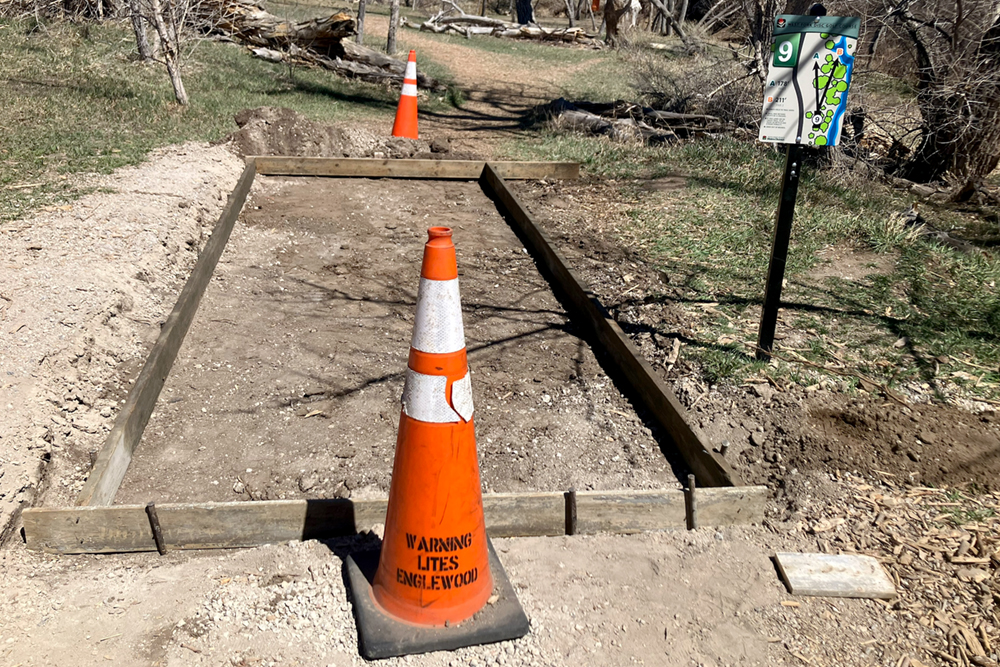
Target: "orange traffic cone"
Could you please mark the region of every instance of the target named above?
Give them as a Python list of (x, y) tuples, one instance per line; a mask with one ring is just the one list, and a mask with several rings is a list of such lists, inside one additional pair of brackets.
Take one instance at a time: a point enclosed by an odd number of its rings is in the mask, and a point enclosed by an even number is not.
[[(413, 330), (382, 547), (376, 565), (362, 554), (352, 555), (345, 563), (357, 617), (362, 654), (367, 658), (379, 658), (500, 641), (525, 635), (529, 623), (486, 536), (473, 418), (473, 405), (462, 319), (455, 248), (448, 227), (433, 227), (425, 247)], [(491, 605), (485, 605), (492, 594), (499, 598)]]
[(416, 59), (415, 50), (410, 50), (404, 75), (404, 79), (391, 136), (418, 139), (417, 94), (417, 82)]
[(449, 228), (431, 227), (424, 252), (414, 328), (409, 357), (380, 563), (373, 587), (374, 600), (391, 615), (416, 624), (441, 626), (466, 620), (486, 603), (492, 592), (473, 418), (473, 405), (460, 302), (455, 249)]

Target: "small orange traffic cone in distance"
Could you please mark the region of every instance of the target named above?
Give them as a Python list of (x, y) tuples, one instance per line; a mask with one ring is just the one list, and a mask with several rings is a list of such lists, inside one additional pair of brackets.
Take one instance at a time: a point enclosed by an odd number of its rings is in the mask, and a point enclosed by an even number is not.
[(426, 626), (443, 626), (463, 622), (482, 608), (492, 593), (493, 581), (490, 570), (473, 419), (473, 405), (460, 302), (455, 248), (448, 227), (431, 227), (424, 252), (414, 328), (409, 358), (381, 555), (372, 588), (374, 601), (391, 615), (406, 622)]
[(417, 75), (415, 50), (410, 50), (404, 75), (404, 79), (391, 136), (418, 139), (417, 94)]

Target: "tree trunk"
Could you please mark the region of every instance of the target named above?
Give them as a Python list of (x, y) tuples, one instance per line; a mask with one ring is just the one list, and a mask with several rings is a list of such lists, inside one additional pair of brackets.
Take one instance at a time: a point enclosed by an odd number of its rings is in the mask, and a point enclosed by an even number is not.
[(390, 15), (386, 50), (389, 55), (393, 55), (397, 49), (396, 38), (399, 21), (399, 0), (391, 0), (390, 5)]
[(773, 33), (774, 21), (777, 11), (778, 4), (777, 0), (742, 0), (742, 6), (749, 30), (748, 38), (752, 49), (753, 59), (753, 65), (751, 71), (758, 79), (762, 87), (766, 83), (770, 50)]
[(982, 0), (952, 4), (943, 2), (927, 5), (903, 0), (893, 9), (892, 16), (904, 27), (912, 42), (918, 73), (918, 103), (922, 118), (921, 140), (918, 147), (902, 166), (898, 175), (908, 179), (923, 182), (938, 180), (949, 174), (966, 182), (987, 175), (1000, 163), (1000, 49), (997, 45), (1000, 41), (1000, 0)]
[(364, 23), (366, 6), (366, 0), (359, 0), (358, 17), (356, 23), (356, 32), (357, 30), (355, 41), (359, 44), (363, 44)]
[[(176, 31), (172, 31), (164, 17), (164, 9), (159, 0), (150, 0), (150, 7), (157, 33), (160, 40), (162, 57), (172, 84), (176, 100), (180, 105), (185, 106), (190, 103), (181, 78), (179, 53), (180, 51)], [(172, 8), (168, 0), (166, 11), (171, 12)]]
[(568, 19), (569, 23), (569, 27), (575, 27), (575, 19), (572, 6), (570, 0), (564, 0), (565, 5)]
[(606, 0), (604, 10), (604, 21), (606, 29), (606, 42), (613, 47), (618, 47), (625, 41), (624, 37), (621, 33), (621, 19), (630, 9), (630, 0)]
[(131, 23), (136, 40), (137, 50), (141, 62), (145, 62), (151, 60), (153, 56), (148, 40), (145, 28), (142, 22), (141, 7), (139, 0), (129, 0), (130, 14)]

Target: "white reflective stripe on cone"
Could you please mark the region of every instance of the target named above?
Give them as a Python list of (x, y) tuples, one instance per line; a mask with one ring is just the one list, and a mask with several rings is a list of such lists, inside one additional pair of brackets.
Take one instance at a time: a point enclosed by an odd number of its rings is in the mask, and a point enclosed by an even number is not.
[(455, 410), (466, 422), (470, 421), (474, 413), (474, 409), (471, 385), (471, 376), (468, 372), (462, 379), (456, 381), (452, 384), (451, 397), (451, 403)]
[(424, 375), (408, 368), (402, 398), (403, 411), (407, 416), (420, 421), (432, 423), (456, 423), (462, 421), (458, 413), (448, 404), (446, 395), (447, 383), (447, 376)]
[(458, 279), (443, 281), (426, 279), (421, 277), (419, 287), (415, 321), (411, 347), (425, 353), (452, 353), (460, 351), (465, 348), (465, 343)]
[(402, 88), (401, 95), (406, 96), (417, 96), (417, 88), (416, 84), (408, 83), (404, 83)]
[(404, 79), (417, 80), (417, 74), (416, 63), (412, 61), (408, 61), (405, 70), (404, 75)]

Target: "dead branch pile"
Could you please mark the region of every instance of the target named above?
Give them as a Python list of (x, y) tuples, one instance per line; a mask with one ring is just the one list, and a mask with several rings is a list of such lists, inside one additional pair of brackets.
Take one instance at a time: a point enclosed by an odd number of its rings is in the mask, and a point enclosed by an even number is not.
[(469, 38), (475, 35), (485, 35), (508, 38), (558, 42), (576, 44), (598, 48), (602, 48), (604, 44), (596, 35), (590, 34), (578, 27), (551, 30), (535, 25), (523, 25), (479, 15), (466, 14), (456, 3), (448, 2), (451, 6), (439, 12), (420, 25), (415, 25), (403, 19), (403, 25), (428, 32), (439, 33), (453, 32)]
[(718, 117), (700, 114), (686, 114), (662, 111), (623, 101), (600, 103), (582, 101), (572, 102), (560, 98), (548, 104), (535, 109), (534, 117), (543, 119), (556, 127), (607, 136), (619, 141), (640, 141), (652, 144), (667, 143), (678, 139), (709, 134), (730, 129)]
[[(246, 0), (204, 0), (193, 5), (187, 22), (202, 32), (246, 44), (255, 56), (266, 60), (294, 65), (321, 67), (347, 77), (375, 83), (402, 83), (406, 63), (360, 45), (346, 38), (356, 33), (355, 19), (343, 12), (322, 18), (299, 22), (288, 22), (266, 12), (259, 4)], [(424, 89), (443, 90), (444, 86), (432, 78), (418, 73), (418, 85)]]

